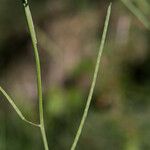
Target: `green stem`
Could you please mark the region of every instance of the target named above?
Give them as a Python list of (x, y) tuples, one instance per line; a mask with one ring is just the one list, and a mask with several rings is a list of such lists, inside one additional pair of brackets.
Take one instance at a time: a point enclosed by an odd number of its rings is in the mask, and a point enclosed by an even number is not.
[(150, 30), (150, 22), (149, 21), (137, 7), (132, 4), (133, 3), (128, 0), (121, 0), (126, 7), (141, 21), (143, 23), (146, 28)]
[(111, 2), (108, 8), (107, 13), (107, 14), (104, 27), (103, 33), (101, 41), (98, 55), (96, 64), (93, 78), (92, 83), (88, 97), (86, 105), (84, 111), (79, 127), (75, 137), (74, 141), (72, 145), (71, 150), (75, 150), (76, 147), (80, 137), (82, 131), (86, 120), (90, 105), (93, 93), (95, 86), (98, 73), (99, 69), (99, 65), (100, 63), (101, 57), (103, 50), (106, 38), (106, 35), (108, 28), (109, 21), (111, 12)]
[(42, 89), (41, 72), (40, 61), (38, 51), (37, 44), (37, 40), (35, 31), (32, 17), (31, 12), (29, 7), (28, 2), (27, 0), (23, 0), (23, 3), (25, 11), (27, 21), (29, 30), (30, 32), (32, 42), (34, 50), (35, 60), (36, 64), (37, 80), (37, 88), (38, 92), (39, 104), (39, 111), (40, 121), (40, 125), (41, 133), (45, 149), (45, 150), (49, 150), (48, 145), (48, 144), (46, 136), (44, 124), (43, 109), (43, 104), (42, 93)]
[(24, 121), (30, 124), (31, 125), (38, 127), (40, 127), (40, 125), (32, 122), (26, 119), (20, 110), (16, 105), (12, 99), (5, 91), (1, 86), (0, 89), (0, 90), (2, 93), (6, 98), (11, 105), (14, 109), (20, 118)]

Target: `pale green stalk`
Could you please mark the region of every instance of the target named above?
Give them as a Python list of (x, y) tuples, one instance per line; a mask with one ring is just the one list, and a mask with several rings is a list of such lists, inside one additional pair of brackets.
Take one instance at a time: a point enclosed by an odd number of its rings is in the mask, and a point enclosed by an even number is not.
[(22, 113), (16, 105), (11, 98), (5, 91), (1, 86), (0, 89), (0, 90), (4, 96), (5, 96), (8, 101), (12, 106), (21, 119), (26, 122), (34, 126), (40, 127), (40, 125), (38, 124), (32, 123), (34, 122), (29, 121), (24, 117)]
[(74, 141), (72, 145), (71, 150), (75, 150), (76, 147), (80, 137), (82, 131), (86, 120), (90, 105), (92, 99), (93, 93), (95, 86), (96, 82), (99, 69), (100, 62), (102, 53), (103, 51), (106, 38), (107, 30), (108, 30), (108, 26), (110, 18), (111, 10), (111, 4), (112, 6), (111, 2), (108, 8), (105, 22), (103, 32), (101, 41), (98, 55), (97, 60), (95, 67), (94, 75), (93, 78), (92, 83), (88, 97), (86, 105), (84, 111), (80, 124), (75, 137)]
[(38, 92), (39, 104), (39, 111), (40, 121), (40, 125), (41, 133), (45, 149), (45, 150), (49, 150), (48, 145), (47, 139), (46, 136), (44, 123), (43, 110), (43, 104), (42, 93), (42, 89), (41, 72), (40, 61), (38, 51), (37, 44), (37, 40), (35, 31), (32, 17), (28, 2), (27, 0), (23, 0), (23, 4), (25, 11), (27, 21), (29, 30), (31, 37), (32, 42), (34, 50), (35, 60), (36, 64), (37, 80), (37, 88)]
[(36, 124), (29, 121), (24, 117), (22, 113), (13, 101), (10, 96), (6, 93), (2, 87), (0, 87), (0, 91), (1, 91), (8, 101), (12, 106), (21, 119), (26, 122), (37, 127), (40, 127), (40, 129), (44, 145), (45, 150), (49, 150), (48, 145), (47, 139), (46, 136), (44, 124), (43, 109), (42, 91), (42, 87), (41, 74), (40, 61), (38, 51), (37, 44), (37, 40), (35, 31), (33, 22), (32, 17), (28, 3), (28, 1), (26, 0), (22, 0), (22, 1), (25, 11), (27, 21), (29, 30), (30, 32), (32, 42), (34, 50), (35, 60), (36, 64), (37, 80), (37, 86), (39, 102), (39, 112), (40, 120), (40, 124)]
[(150, 30), (150, 22), (149, 21), (143, 14), (136, 6), (132, 4), (133, 3), (129, 1), (131, 0), (121, 0), (128, 9), (142, 22), (146, 28)]

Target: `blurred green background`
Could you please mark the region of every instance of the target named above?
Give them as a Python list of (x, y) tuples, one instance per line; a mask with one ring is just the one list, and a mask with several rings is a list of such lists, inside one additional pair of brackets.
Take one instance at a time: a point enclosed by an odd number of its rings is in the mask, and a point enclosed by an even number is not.
[[(38, 37), (39, 46), (42, 70), (43, 90), (44, 104), (44, 112), (48, 142), (51, 150), (66, 150), (70, 148), (81, 118), (91, 82), (95, 63), (107, 8), (109, 4), (110, 0), (29, 0)], [(113, 6), (107, 39), (100, 67), (100, 70), (89, 113), (86, 123), (77, 148), (79, 150), (150, 150), (150, 85), (150, 31), (129, 10), (120, 0), (113, 0)], [(8, 92), (28, 119), (38, 122), (38, 103), (37, 99), (35, 66), (32, 47), (30, 37), (28, 33), (26, 22), (21, 0), (0, 0), (0, 85)], [(31, 126), (29, 126), (18, 118), (16, 113), (8, 103), (2, 94), (0, 94), (0, 150), (43, 150), (43, 145), (39, 130)], [(132, 0), (133, 4), (138, 8), (149, 21), (150, 18), (150, 0)]]

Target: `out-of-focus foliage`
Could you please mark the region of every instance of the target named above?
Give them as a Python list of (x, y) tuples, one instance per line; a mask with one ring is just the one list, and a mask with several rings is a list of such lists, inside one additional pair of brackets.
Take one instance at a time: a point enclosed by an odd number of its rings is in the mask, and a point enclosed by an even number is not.
[[(110, 1), (88, 0), (38, 0), (30, 1), (31, 8), (36, 26), (38, 37), (42, 68), (44, 107), (47, 133), (49, 145), (53, 149), (64, 150), (69, 149), (80, 121), (90, 85), (94, 69), (95, 62), (104, 21), (106, 9)], [(149, 141), (150, 135), (150, 124), (149, 117), (150, 103), (149, 99), (150, 95), (150, 62), (150, 55), (149, 51), (150, 33), (144, 26), (121, 1), (113, 0), (113, 11), (105, 49), (100, 67), (100, 71), (89, 115), (85, 126), (77, 149), (96, 150), (150, 150), (150, 145)], [(0, 85), (5, 88), (28, 118), (38, 122), (38, 111), (34, 64), (31, 42), (28, 34), (23, 9), (20, 1), (0, 0)], [(39, 150), (43, 149), (38, 129), (28, 126), (21, 121), (13, 111), (2, 95), (0, 97), (0, 150), (30, 150), (34, 149)], [(150, 16), (150, 4), (149, 0), (133, 0), (132, 2), (149, 21)]]

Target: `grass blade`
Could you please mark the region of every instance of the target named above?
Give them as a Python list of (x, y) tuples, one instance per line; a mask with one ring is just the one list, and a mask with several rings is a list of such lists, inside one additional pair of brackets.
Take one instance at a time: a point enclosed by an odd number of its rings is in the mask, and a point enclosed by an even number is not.
[(92, 83), (88, 97), (86, 105), (84, 111), (79, 127), (74, 140), (72, 145), (71, 150), (75, 150), (76, 147), (80, 137), (82, 130), (86, 120), (90, 105), (92, 98), (93, 93), (95, 86), (96, 82), (99, 69), (100, 62), (102, 54), (103, 51), (106, 38), (106, 36), (108, 28), (110, 18), (111, 10), (111, 4), (112, 6), (111, 2), (108, 8), (105, 22), (103, 32), (101, 41), (98, 55), (97, 60), (95, 67), (94, 75), (93, 78)]
[(126, 7), (141, 21), (144, 25), (146, 28), (150, 30), (150, 22), (149, 21), (137, 7), (132, 4), (133, 3), (127, 0), (121, 0)]

